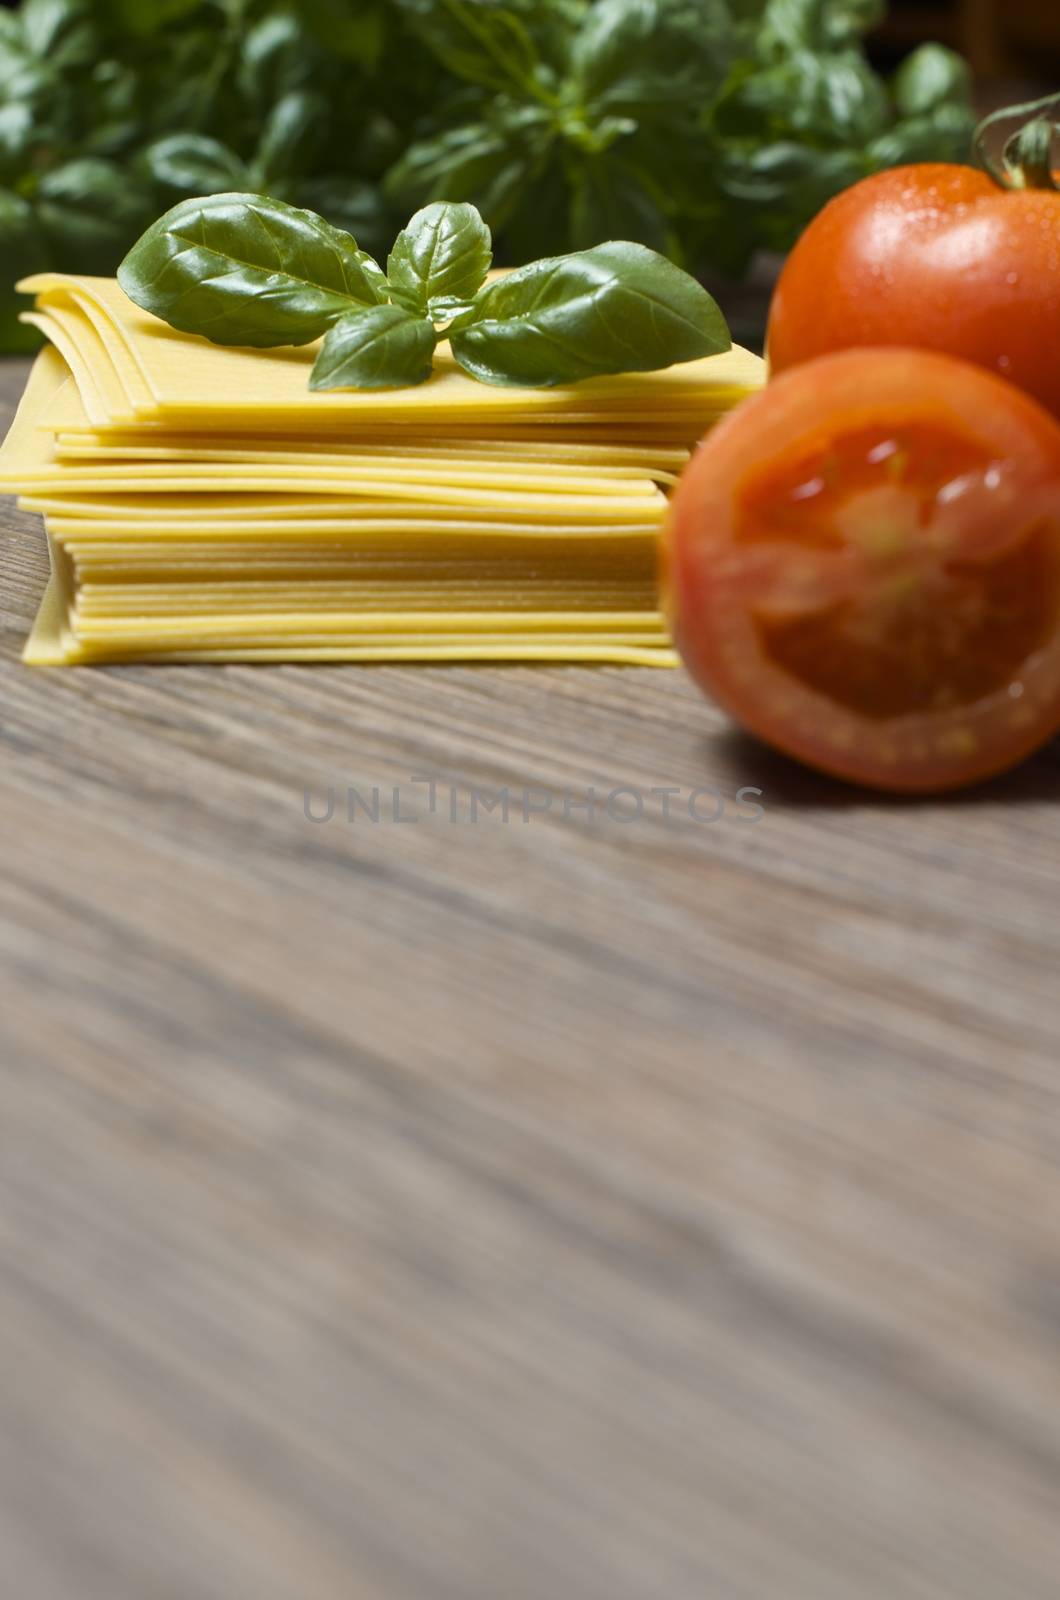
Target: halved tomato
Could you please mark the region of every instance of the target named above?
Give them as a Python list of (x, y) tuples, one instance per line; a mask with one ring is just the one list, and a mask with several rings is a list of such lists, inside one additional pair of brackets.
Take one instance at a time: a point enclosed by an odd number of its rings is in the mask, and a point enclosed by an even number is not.
[(782, 374), (714, 429), (697, 451), (672, 499), (663, 587), (678, 646), (696, 681), (748, 729), (791, 755), (843, 778), (892, 790), (935, 791), (964, 785), (1013, 765), (1060, 729), (1060, 424), (1010, 384), (966, 362), (922, 351), (876, 348), (829, 355)]

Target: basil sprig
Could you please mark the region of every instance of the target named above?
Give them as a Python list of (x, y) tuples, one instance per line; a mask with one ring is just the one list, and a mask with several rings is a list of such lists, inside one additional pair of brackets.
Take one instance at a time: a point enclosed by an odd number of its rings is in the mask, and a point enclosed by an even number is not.
[(732, 343), (723, 315), (706, 290), (669, 260), (640, 244), (620, 240), (530, 264), (484, 287), (492, 256), (490, 232), (472, 204), (435, 202), (416, 213), (394, 243), (385, 274), (351, 237), (315, 215), (264, 196), (226, 194), (181, 202), (149, 228), (118, 268), (119, 284), (135, 303), (178, 329), (222, 344), (261, 347), (304, 343), (325, 336), (310, 376), (310, 389), (372, 389), (419, 384), (430, 375), (437, 340), (448, 336), (453, 357), (473, 378), (495, 385), (556, 386), (614, 373), (654, 370), (723, 351)]

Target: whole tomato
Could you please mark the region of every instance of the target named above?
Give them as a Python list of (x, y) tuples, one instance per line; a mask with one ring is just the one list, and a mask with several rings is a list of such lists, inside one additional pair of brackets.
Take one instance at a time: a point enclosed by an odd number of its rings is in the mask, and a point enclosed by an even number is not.
[(889, 345), (912, 346), (948, 353), (978, 364), (1017, 384), (1060, 418), (1060, 193), (1053, 188), (1005, 188), (972, 166), (925, 164), (894, 169), (862, 180), (829, 202), (801, 236), (782, 271), (771, 308), (767, 338), (770, 367), (776, 373), (818, 356), (848, 347)]

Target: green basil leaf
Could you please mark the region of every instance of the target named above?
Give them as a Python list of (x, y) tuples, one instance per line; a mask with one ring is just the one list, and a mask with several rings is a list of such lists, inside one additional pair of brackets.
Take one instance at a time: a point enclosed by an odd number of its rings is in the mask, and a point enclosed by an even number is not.
[(438, 296), (429, 301), (427, 312), (430, 320), (436, 324), (446, 323), (464, 315), (470, 311), (474, 304), (474, 297)]
[(233, 114), (233, 39), (215, 24), (210, 28), (200, 26), (198, 14), (190, 27), (186, 26), (155, 42), (154, 49), (165, 51), (166, 72), (149, 73), (141, 86), (143, 112), (150, 135), (162, 136), (175, 132), (201, 132), (219, 136), (236, 131), (228, 126)]
[(27, 49), (35, 58), (48, 62), (52, 69), (58, 72), (90, 64), (98, 57), (100, 45), (92, 17), (93, 7), (89, 0), (24, 0), (19, 13)]
[(139, 76), (134, 70), (115, 61), (102, 61), (92, 69), (90, 88), (86, 88), (82, 116), (85, 109), (89, 109), (91, 125), (79, 143), (79, 154), (113, 157), (139, 150), (143, 146), (144, 131), (139, 112), (139, 104), (141, 85)]
[(768, 0), (761, 24), (760, 47), (764, 55), (794, 51), (802, 49), (824, 53), (848, 48), (856, 43), (860, 36), (882, 22), (886, 9), (885, 0)]
[(861, 149), (816, 150), (789, 141), (775, 144), (728, 151), (719, 168), (719, 177), (725, 196), (745, 209), (745, 214), (753, 223), (758, 244), (773, 251), (789, 250), (799, 232), (831, 197), (873, 171), (872, 160)]
[(957, 104), (943, 104), (928, 113), (903, 119), (866, 147), (872, 170), (921, 162), (961, 162), (966, 160), (977, 118), (971, 107)]
[(302, 13), (304, 4), (296, 8), (271, 10), (241, 33), (236, 75), (239, 91), (254, 107), (259, 118), (288, 93), (315, 86), (327, 65), (327, 59), (319, 43), (311, 34)]
[[(554, 149), (548, 159), (531, 166), (521, 184), (513, 206), (504, 218), (504, 235), (506, 252), (514, 265), (521, 265), (548, 256), (557, 255), (571, 247), (571, 189), (577, 164), (569, 150)], [(596, 244), (601, 240), (576, 240), (579, 245)]]
[(732, 343), (722, 314), (708, 292), (666, 258), (639, 244), (617, 241), (579, 253), (538, 261), (495, 282), (480, 294), (471, 313), (449, 331), (454, 358), (468, 373), (484, 382), (533, 386), (565, 384), (604, 374), (652, 370), (726, 350)]
[(784, 62), (745, 77), (725, 93), (716, 110), (716, 124), (723, 134), (753, 139), (760, 145), (794, 135), (809, 146), (842, 143), (863, 144), (883, 131), (889, 121), (889, 107), (884, 87), (863, 59), (854, 51), (818, 56), (807, 50), (799, 50)]
[(618, 81), (641, 68), (646, 47), (650, 47), (653, 28), (659, 18), (657, 0), (599, 0), (588, 11), (571, 45), (570, 66), (579, 101), (593, 101)]
[(385, 280), (377, 264), (356, 246), (355, 240), (313, 214), (265, 197), (236, 193), (187, 200), (174, 207), (148, 229), (118, 268), (118, 282), (132, 301), (181, 331), (203, 335), (216, 343), (262, 347), (310, 342), (352, 309), (379, 304), (386, 296)]
[(309, 388), (318, 391), (345, 388), (376, 389), (415, 385), (429, 377), (437, 336), (431, 321), (414, 315), (399, 305), (387, 304), (348, 314), (339, 320), (326, 335), (311, 372)]
[(6, 10), (0, 12), (0, 61), (6, 69), (10, 67), (10, 57), (25, 50), (25, 43), (19, 17)]
[(820, 65), (819, 73), (808, 97), (809, 103), (804, 121), (795, 120), (794, 127), (851, 143), (861, 143), (881, 132), (889, 120), (889, 108), (885, 89), (868, 64), (854, 51), (826, 58)]
[(247, 170), (241, 158), (218, 140), (205, 135), (193, 133), (178, 133), (155, 141), (148, 145), (143, 154), (144, 165), (151, 179), (159, 188), (172, 194), (201, 195), (242, 189), (247, 184)]
[(538, 57), (532, 37), (516, 8), (499, 0), (399, 0), (399, 7), (425, 45), (454, 76), (466, 82), (499, 91), (532, 90)]
[[(110, 159), (132, 160), (142, 140), (143, 129), (139, 120), (130, 118), (123, 120), (102, 120), (94, 126), (91, 134), (83, 140), (81, 146), (83, 154)], [(156, 202), (152, 209), (157, 212), (158, 207)]]
[(417, 212), (396, 239), (387, 261), (387, 276), (393, 301), (422, 316), (431, 302), (441, 298), (473, 298), (483, 282), (492, 260), (491, 235), (476, 208), (468, 203), (436, 202)]
[(255, 179), (253, 187), (268, 191), (274, 181), (312, 169), (314, 159), (327, 132), (330, 110), (327, 97), (318, 91), (303, 89), (289, 92), (276, 103), (265, 118), (252, 167)]
[(42, 175), (35, 194), (38, 225), (56, 259), (68, 270), (100, 275), (110, 274), (124, 251), (148, 221), (154, 209), (154, 199), (144, 183), (138, 183), (123, 167), (100, 158), (87, 157), (69, 162)]
[(570, 48), (571, 81), (579, 104), (616, 111), (635, 111), (650, 107), (672, 110), (689, 100), (698, 108), (721, 85), (733, 57), (734, 37), (726, 0), (598, 0), (588, 9)]
[(386, 176), (385, 193), (397, 205), (419, 205), (435, 199), (467, 200), (474, 204), (495, 231), (504, 225), (517, 208), (533, 171), (544, 130), (544, 114), (535, 108), (522, 109), (509, 119), (498, 119), (497, 125), (475, 122), (452, 128), (413, 143)]
[(897, 111), (902, 118), (926, 114), (947, 103), (970, 107), (972, 90), (971, 73), (967, 63), (953, 51), (937, 44), (925, 44), (910, 54), (900, 66), (891, 83), (892, 93)]
[(667, 231), (665, 220), (655, 199), (646, 189), (636, 174), (614, 158), (600, 156), (586, 161), (576, 177), (570, 219), (573, 241), (578, 248), (588, 248), (610, 239), (630, 239), (657, 249), (665, 248)]

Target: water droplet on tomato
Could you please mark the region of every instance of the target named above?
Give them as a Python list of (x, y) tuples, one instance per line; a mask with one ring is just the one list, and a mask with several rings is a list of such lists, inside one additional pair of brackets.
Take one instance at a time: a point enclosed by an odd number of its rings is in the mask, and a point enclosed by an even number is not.
[(790, 498), (797, 501), (803, 501), (814, 497), (822, 493), (826, 487), (824, 480), (818, 476), (800, 485), (791, 491)]

